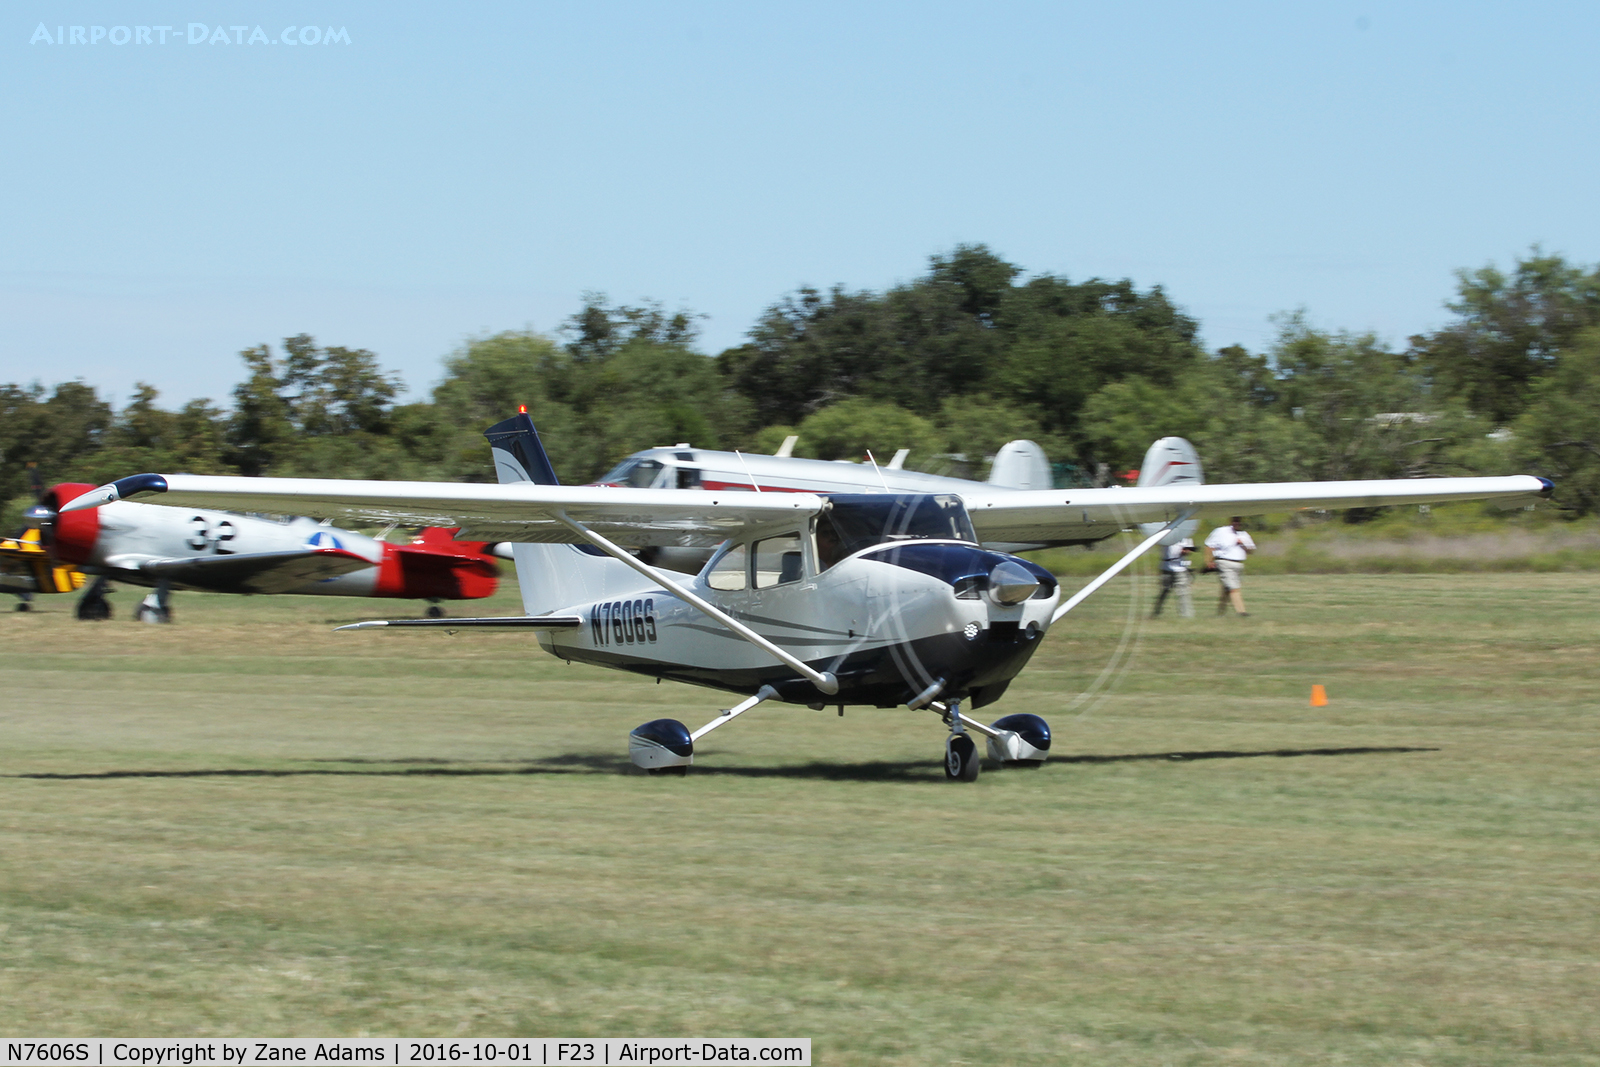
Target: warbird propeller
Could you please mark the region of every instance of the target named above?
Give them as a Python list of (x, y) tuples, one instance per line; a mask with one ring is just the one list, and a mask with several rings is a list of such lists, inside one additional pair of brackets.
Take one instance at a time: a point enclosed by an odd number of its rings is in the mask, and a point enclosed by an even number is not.
[[(831, 494), (679, 491), (560, 485), (530, 419), (522, 413), (488, 430), (499, 485), (138, 474), (101, 487), (66, 505), (64, 512), (128, 499), (455, 527), (461, 539), (511, 542), (526, 615), (504, 618), (370, 622), (342, 628), (507, 628), (527, 630), (558, 658), (727, 690), (746, 698), (694, 731), (674, 719), (644, 723), (629, 736), (633, 763), (656, 773), (683, 773), (693, 761), (696, 741), (765, 702), (932, 710), (948, 725), (945, 774), (971, 782), (981, 767), (974, 734), (1001, 765), (1038, 766), (1049, 754), (1050, 728), (1035, 715), (1009, 715), (987, 725), (963, 713), (998, 701), (1054, 624), (1143, 553), (1202, 512), (1233, 514), (1489, 499), (1523, 503), (1550, 495), (1552, 484), (1534, 476), (1205, 486), (1194, 482), (1110, 489), (1026, 491), (980, 487), (964, 493)], [(1040, 543), (1095, 540), (1140, 523), (1156, 524), (1138, 546), (1064, 602), (1054, 577), (1029, 560), (983, 547), (982, 542)], [(670, 575), (634, 557), (629, 548), (714, 546), (718, 549), (697, 576)]]

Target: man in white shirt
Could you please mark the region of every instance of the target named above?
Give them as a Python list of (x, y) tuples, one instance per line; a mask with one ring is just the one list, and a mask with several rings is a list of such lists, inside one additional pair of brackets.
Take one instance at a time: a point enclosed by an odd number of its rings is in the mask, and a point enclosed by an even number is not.
[(1249, 533), (1245, 531), (1243, 518), (1235, 515), (1228, 526), (1218, 527), (1205, 540), (1207, 568), (1217, 570), (1221, 583), (1221, 593), (1218, 604), (1218, 614), (1224, 614), (1230, 601), (1237, 615), (1247, 616), (1241, 592), (1243, 567), (1248, 555), (1256, 550), (1256, 546)]
[(1161, 587), (1152, 612), (1152, 618), (1159, 616), (1169, 593), (1176, 593), (1179, 618), (1192, 618), (1194, 613), (1191, 596), (1191, 580), (1189, 555), (1195, 550), (1192, 539), (1184, 538), (1176, 543), (1165, 547), (1161, 571)]

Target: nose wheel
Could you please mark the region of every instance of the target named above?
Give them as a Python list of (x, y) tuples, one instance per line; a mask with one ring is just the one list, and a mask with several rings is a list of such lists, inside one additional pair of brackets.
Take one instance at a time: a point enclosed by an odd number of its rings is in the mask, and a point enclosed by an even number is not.
[(950, 734), (946, 741), (945, 770), (946, 777), (951, 780), (970, 782), (977, 781), (981, 768), (981, 759), (976, 744), (966, 730), (960, 711), (960, 701), (950, 701), (944, 711), (950, 726)]
[(946, 741), (945, 768), (946, 777), (952, 780), (972, 782), (978, 779), (981, 767), (981, 760), (977, 747), (969, 735), (961, 733), (951, 735)]

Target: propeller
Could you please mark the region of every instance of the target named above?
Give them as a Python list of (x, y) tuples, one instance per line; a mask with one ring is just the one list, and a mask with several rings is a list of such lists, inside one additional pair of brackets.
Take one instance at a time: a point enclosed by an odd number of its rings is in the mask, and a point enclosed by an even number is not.
[(36, 503), (24, 511), (23, 518), (28, 527), (40, 530), (40, 542), (47, 552), (54, 553), (56, 525), (59, 517), (57, 511), (45, 503), (46, 491), (43, 481), (35, 462), (29, 461), (26, 465), (30, 483)]

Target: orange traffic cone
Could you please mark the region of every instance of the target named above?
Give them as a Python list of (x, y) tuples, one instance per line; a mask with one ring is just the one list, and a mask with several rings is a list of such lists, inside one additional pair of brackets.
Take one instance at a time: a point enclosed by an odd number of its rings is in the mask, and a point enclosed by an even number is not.
[(1328, 705), (1328, 699), (1324, 685), (1320, 684), (1314, 684), (1311, 689), (1310, 702), (1310, 707), (1324, 707)]

